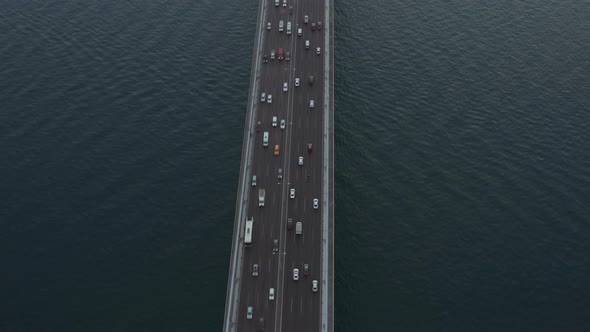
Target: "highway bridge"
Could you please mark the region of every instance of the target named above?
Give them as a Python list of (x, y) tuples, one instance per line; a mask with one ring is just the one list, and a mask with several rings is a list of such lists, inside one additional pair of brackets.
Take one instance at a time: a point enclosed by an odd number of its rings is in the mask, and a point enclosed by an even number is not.
[(334, 331), (334, 189), (334, 166), (333, 31), (333, 0), (260, 0), (255, 39), (236, 206), (223, 331), (313, 331), (330, 332)]

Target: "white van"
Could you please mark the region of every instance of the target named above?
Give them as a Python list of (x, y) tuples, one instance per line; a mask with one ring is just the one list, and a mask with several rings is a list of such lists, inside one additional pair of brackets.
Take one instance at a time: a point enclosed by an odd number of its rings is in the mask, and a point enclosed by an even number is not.
[(263, 135), (263, 147), (268, 147), (269, 143), (269, 134), (266, 130)]
[(287, 35), (291, 35), (292, 30), (291, 27), (291, 22), (287, 22)]
[(279, 32), (283, 32), (284, 30), (284, 22), (285, 21), (281, 20), (279, 22)]
[(305, 42), (305, 48), (308, 49), (310, 48), (310, 42), (311, 41), (307, 40)]

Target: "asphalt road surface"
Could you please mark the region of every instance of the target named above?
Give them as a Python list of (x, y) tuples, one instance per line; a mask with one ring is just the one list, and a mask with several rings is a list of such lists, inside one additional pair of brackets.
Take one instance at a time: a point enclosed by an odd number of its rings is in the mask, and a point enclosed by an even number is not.
[[(274, 0), (265, 0), (264, 29), (262, 39), (262, 54), (269, 55), (268, 63), (260, 63), (260, 77), (256, 86), (255, 123), (261, 123), (255, 133), (251, 175), (257, 176), (257, 187), (248, 182), (250, 193), (245, 217), (254, 217), (252, 246), (244, 249), (237, 319), (237, 331), (259, 331), (260, 318), (264, 319), (264, 331), (320, 331), (320, 319), (321, 289), (316, 294), (312, 290), (312, 280), (317, 280), (321, 288), (321, 262), (322, 154), (322, 144), (324, 80), (324, 56), (325, 29), (312, 31), (310, 23), (321, 21), (324, 26), (324, 2), (308, 0), (290, 0), (284, 8), (281, 0), (279, 7), (274, 7)], [(290, 61), (269, 58), (272, 48), (278, 56), (279, 47), (290, 53)], [(265, 189), (265, 207), (258, 207), (258, 193), (261, 188)], [(260, 102), (261, 92), (272, 95), (272, 103)], [(303, 222), (303, 235), (295, 235), (295, 222)], [(266, 130), (269, 134), (269, 147), (263, 147), (263, 134)], [(253, 264), (259, 264), (259, 274), (256, 278), (252, 275)], [(308, 276), (303, 275), (303, 264), (309, 264), (311, 270)], [(293, 280), (293, 268), (299, 268), (299, 281)], [(273, 252), (273, 239), (279, 240), (279, 251)], [(269, 288), (275, 288), (275, 300), (269, 300)], [(253, 319), (247, 319), (248, 306), (253, 308)], [(293, 219), (293, 229), (287, 230), (287, 218)], [(292, 23), (292, 35), (287, 35), (287, 21)], [(279, 32), (279, 20), (284, 20), (284, 32)], [(316, 197), (319, 201), (319, 209), (313, 209), (313, 201)], [(290, 198), (289, 189), (295, 189), (295, 198)], [(277, 117), (277, 127), (272, 127), (272, 118)], [(279, 145), (279, 156), (274, 155), (275, 145)], [(313, 152), (308, 152), (306, 146), (313, 143)], [(304, 15), (309, 15), (309, 24), (304, 24)], [(295, 87), (295, 78), (300, 78), (300, 87)], [(286, 121), (285, 129), (280, 128), (281, 119)], [(281, 167), (284, 178), (278, 179), (278, 173)], [(288, 92), (282, 91), (285, 81), (288, 85)], [(313, 85), (309, 84), (309, 76), (314, 76)], [(321, 47), (321, 55), (316, 54), (316, 47)], [(299, 156), (303, 157), (303, 165), (298, 164)], [(314, 108), (310, 108), (310, 100), (315, 100)], [(309, 50), (304, 46), (307, 39), (310, 44)], [(266, 29), (267, 22), (271, 22), (271, 30)], [(302, 36), (297, 35), (298, 28), (302, 28)], [(289, 6), (293, 6), (293, 13), (289, 14)]]

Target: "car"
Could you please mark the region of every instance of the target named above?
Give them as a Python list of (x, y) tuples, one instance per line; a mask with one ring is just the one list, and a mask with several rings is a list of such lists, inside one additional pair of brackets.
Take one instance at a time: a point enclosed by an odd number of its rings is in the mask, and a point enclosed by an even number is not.
[(267, 25), (267, 30), (271, 30), (271, 22), (268, 22)]
[(298, 165), (302, 166), (304, 163), (303, 157), (301, 156), (299, 156), (298, 161)]
[(303, 36), (302, 35), (302, 28), (298, 28), (297, 31), (298, 38), (299, 37)]
[(283, 7), (287, 7), (287, 0), (283, 0)]
[(285, 59), (286, 61), (290, 61), (290, 53), (291, 52), (287, 51), (285, 53)]
[(290, 189), (290, 198), (293, 199), (295, 198), (295, 189), (291, 188), (293, 189)]
[(275, 58), (275, 50), (273, 49), (271, 49), (270, 58), (272, 60), (276, 59)]
[(314, 100), (310, 100), (309, 102), (309, 106), (310, 108), (314, 108), (315, 104), (315, 101)]
[(271, 301), (275, 299), (275, 290), (274, 288), (270, 288), (269, 291), (269, 300), (271, 300)]
[(265, 54), (263, 56), (263, 63), (268, 63), (268, 56), (269, 55)]
[(315, 31), (316, 29), (316, 24), (317, 23), (313, 22), (311, 24), (311, 31)]
[(316, 47), (316, 54), (319, 55), (321, 54), (321, 48), (320, 47)]
[(309, 85), (313, 85), (314, 80), (314, 76), (310, 75), (312, 76), (309, 76), (308, 81)]
[(257, 177), (258, 176), (254, 175), (252, 177), (252, 187), (256, 187), (257, 183)]
[(295, 268), (293, 270), (293, 280), (295, 281), (299, 280), (299, 269)]
[(309, 40), (305, 40), (305, 48), (307, 51), (310, 47), (310, 42)]
[(313, 280), (312, 283), (312, 290), (314, 293), (318, 291), (318, 282), (317, 280)]
[(286, 125), (286, 123), (284, 119), (283, 118), (280, 122), (280, 129), (285, 129)]
[(262, 122), (258, 121), (255, 128), (256, 132), (259, 132), (261, 127), (261, 123)]
[(309, 21), (309, 17), (310, 16), (306, 15), (304, 17), (304, 24), (307, 24)]
[(272, 127), (276, 127), (277, 125), (277, 116), (273, 116), (272, 119)]
[(260, 317), (259, 320), (259, 331), (264, 331), (264, 322), (265, 322), (263, 317)]
[(289, 83), (285, 82), (283, 84), (283, 92), (287, 92), (288, 90), (288, 84)]
[(298, 87), (300, 86), (300, 79), (299, 78), (295, 78), (295, 86)]
[(319, 207), (319, 200), (316, 198), (314, 198), (313, 201), (313, 207), (314, 209), (318, 209)]
[(258, 264), (253, 264), (252, 273), (252, 274), (254, 277), (258, 276), (259, 272), (259, 268)]
[(277, 145), (275, 145), (274, 150), (274, 156), (279, 156), (280, 152), (280, 147), (277, 143)]
[(260, 101), (262, 102), (266, 102), (266, 93), (264, 92), (261, 93)]
[(310, 154), (313, 150), (313, 145), (312, 143), (308, 143), (307, 146), (307, 150)]
[(279, 248), (278, 239), (274, 239), (273, 242), (273, 251), (274, 253), (278, 252)]
[(321, 30), (322, 24), (321, 20), (320, 22), (319, 20), (317, 23), (317, 30)]
[(293, 225), (293, 223), (292, 218), (288, 218), (287, 221), (287, 226), (288, 230), (291, 230)]
[(309, 274), (310, 270), (309, 264), (304, 264), (303, 269), (303, 275), (306, 276)]
[(272, 103), (272, 95), (270, 94), (268, 94), (267, 99), (267, 103), (270, 104)]
[(253, 315), (253, 308), (252, 306), (248, 306), (247, 311), (247, 319), (252, 319)]
[(282, 179), (283, 177), (282, 172), (282, 168), (279, 168), (278, 171), (277, 175), (278, 179)]
[(289, 14), (292, 15), (293, 13), (293, 6), (289, 6)]

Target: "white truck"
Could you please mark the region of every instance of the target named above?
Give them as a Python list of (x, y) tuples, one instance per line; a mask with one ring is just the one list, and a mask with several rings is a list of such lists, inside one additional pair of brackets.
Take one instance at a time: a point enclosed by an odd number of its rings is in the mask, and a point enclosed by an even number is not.
[(296, 235), (301, 235), (302, 233), (302, 222), (297, 222), (296, 225)]
[(265, 203), (265, 189), (259, 189), (259, 207), (263, 207)]

